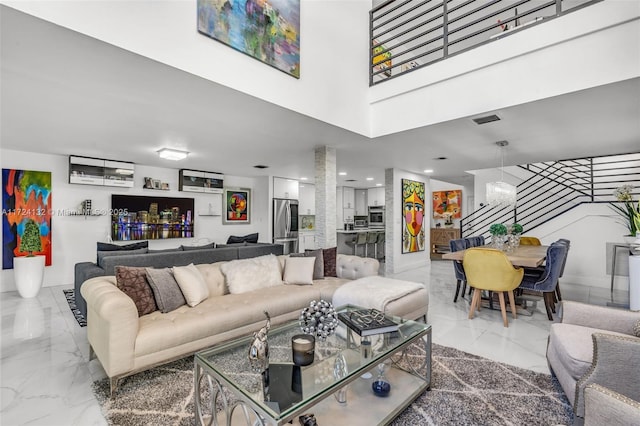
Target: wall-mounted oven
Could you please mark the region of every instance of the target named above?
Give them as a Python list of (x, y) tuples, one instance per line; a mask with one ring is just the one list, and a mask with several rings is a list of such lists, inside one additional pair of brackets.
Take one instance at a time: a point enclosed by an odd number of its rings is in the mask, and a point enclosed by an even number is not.
[(385, 214), (384, 207), (378, 206), (369, 206), (368, 224), (369, 228), (384, 228), (385, 224)]

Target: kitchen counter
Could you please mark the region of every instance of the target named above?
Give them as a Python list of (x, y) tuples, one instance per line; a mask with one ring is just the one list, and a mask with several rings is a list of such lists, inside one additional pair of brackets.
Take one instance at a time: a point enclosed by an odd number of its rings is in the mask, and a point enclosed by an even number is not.
[(350, 230), (338, 229), (336, 232), (339, 234), (355, 234), (361, 232), (384, 232), (386, 228), (355, 228), (357, 229)]

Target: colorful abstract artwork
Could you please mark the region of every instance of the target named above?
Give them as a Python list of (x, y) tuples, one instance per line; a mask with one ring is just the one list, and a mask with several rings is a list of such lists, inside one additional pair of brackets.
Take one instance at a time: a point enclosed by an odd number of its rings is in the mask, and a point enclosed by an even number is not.
[(433, 191), (433, 219), (457, 219), (461, 218), (462, 210), (462, 190), (448, 190), (444, 191)]
[(198, 28), (199, 32), (295, 77), (300, 78), (300, 0), (198, 0), (197, 4), (198, 12)]
[(28, 227), (33, 233), (33, 223), (37, 224), (37, 229), (41, 241), (42, 251), (33, 252), (34, 255), (45, 255), (45, 265), (50, 266), (52, 258), (51, 247), (51, 218), (52, 214), (51, 199), (51, 172), (8, 169), (2, 169), (2, 192), (3, 214), (2, 224), (3, 252), (3, 269), (13, 269), (14, 257), (27, 256), (28, 252), (20, 252), (21, 239)]
[(381, 74), (389, 78), (392, 74), (392, 54), (384, 45), (380, 45), (378, 41), (374, 39), (372, 50), (373, 56), (372, 60), (373, 70), (375, 72), (385, 70)]
[(250, 223), (251, 191), (245, 188), (234, 189), (224, 188), (223, 201), (224, 204), (223, 209), (223, 224), (246, 224)]
[(402, 253), (411, 253), (425, 250), (425, 232), (424, 228), (425, 196), (425, 183), (402, 178), (403, 231), (402, 234)]

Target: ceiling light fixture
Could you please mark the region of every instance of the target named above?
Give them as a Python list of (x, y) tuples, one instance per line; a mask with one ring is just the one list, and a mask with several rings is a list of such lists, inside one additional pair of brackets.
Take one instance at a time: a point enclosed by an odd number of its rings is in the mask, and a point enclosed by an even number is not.
[(367, 181), (371, 181), (375, 179), (372, 177), (367, 177), (366, 179)]
[(433, 173), (433, 169), (426, 169), (422, 171), (424, 172), (422, 173)]
[(300, 177), (300, 180), (304, 180), (302, 181), (307, 180), (309, 179), (306, 177)]
[(492, 207), (496, 207), (500, 206), (507, 207), (511, 207), (515, 206), (517, 199), (517, 191), (516, 187), (503, 181), (504, 167), (504, 151), (508, 145), (508, 141), (499, 141), (495, 143), (500, 148), (501, 158), (501, 177), (499, 182), (488, 182), (486, 185), (486, 202)]
[(376, 187), (377, 185), (378, 187), (383, 185), (381, 184), (383, 183), (376, 183)]
[(347, 172), (339, 172), (338, 174), (341, 176), (346, 176), (347, 174)]
[(157, 151), (157, 152), (160, 157), (164, 159), (176, 161), (185, 159), (188, 156), (189, 152), (168, 148), (163, 148)]

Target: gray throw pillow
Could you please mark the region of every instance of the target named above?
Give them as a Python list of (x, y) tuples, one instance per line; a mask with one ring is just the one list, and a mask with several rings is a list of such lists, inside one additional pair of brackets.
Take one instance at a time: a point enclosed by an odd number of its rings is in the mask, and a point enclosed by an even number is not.
[(177, 252), (182, 251), (182, 248), (180, 247), (176, 247), (178, 248), (160, 249), (150, 249), (149, 248), (148, 253), (158, 253), (173, 252)]
[(323, 252), (321, 248), (316, 250), (305, 250), (305, 257), (314, 257), (316, 258), (314, 266), (313, 279), (324, 279), (324, 265)]
[(215, 247), (215, 243), (210, 243), (208, 244), (207, 244), (199, 246), (191, 246), (183, 245), (182, 244), (181, 249), (185, 251), (194, 250), (210, 249), (214, 249)]
[(97, 254), (98, 262), (98, 266), (103, 267), (104, 269), (103, 261), (105, 257), (114, 256), (125, 256), (142, 254), (146, 254), (148, 251), (147, 247), (134, 250), (118, 251), (99, 251)]
[(146, 268), (146, 274), (147, 280), (152, 290), (158, 308), (163, 314), (174, 310), (187, 303), (181, 291), (179, 286), (172, 273), (170, 268), (162, 268), (158, 269), (152, 268)]

